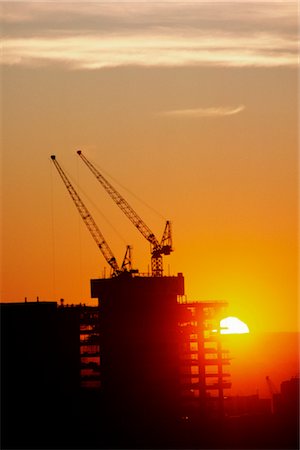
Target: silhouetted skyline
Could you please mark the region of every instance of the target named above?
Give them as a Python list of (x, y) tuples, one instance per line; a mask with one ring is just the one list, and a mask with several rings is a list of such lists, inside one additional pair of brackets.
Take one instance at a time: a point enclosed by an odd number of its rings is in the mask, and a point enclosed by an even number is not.
[[(227, 305), (219, 302), (178, 303), (178, 298), (184, 291), (183, 277), (134, 277), (122, 274), (115, 278), (92, 280), (92, 296), (99, 296), (99, 307), (58, 305), (54, 302), (1, 303), (1, 447), (29, 449), (106, 448), (246, 448), (261, 449), (266, 448), (297, 449), (299, 441), (299, 377), (284, 380), (277, 389), (271, 378), (267, 377), (272, 398), (264, 399), (258, 395), (236, 396), (231, 394), (230, 368), (231, 358), (223, 335), (216, 332), (219, 314)], [(253, 357), (252, 365), (257, 365)]]

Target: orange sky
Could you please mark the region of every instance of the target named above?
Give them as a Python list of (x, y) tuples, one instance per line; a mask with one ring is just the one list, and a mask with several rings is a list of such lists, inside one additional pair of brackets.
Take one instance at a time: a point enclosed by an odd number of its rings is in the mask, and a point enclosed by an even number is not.
[(232, 386), (226, 393), (228, 395), (253, 395), (257, 394), (263, 398), (271, 398), (270, 390), (265, 377), (269, 376), (275, 392), (280, 392), (280, 385), (282, 381), (287, 380), (298, 375), (299, 377), (299, 334), (295, 333), (251, 333), (240, 335), (227, 335), (223, 337), (223, 347), (230, 349), (230, 355), (231, 359), (229, 369)]
[(67, 304), (89, 301), (89, 279), (103, 275), (105, 261), (81, 220), (49, 158), (52, 153), (84, 192), (83, 197), (120, 263), (128, 243), (132, 245), (135, 266), (145, 273), (150, 263), (149, 246), (107, 196), (75, 154), (79, 147), (93, 161), (162, 215), (157, 215), (124, 190), (119, 189), (160, 239), (166, 218), (173, 222), (175, 252), (164, 260), (166, 273), (184, 272), (187, 294), (190, 300), (225, 300), (229, 302), (228, 314), (241, 318), (254, 331), (296, 331), (298, 327), (297, 300), (297, 91), (296, 3), (282, 2), (192, 2), (188, 4), (160, 2), (143, 4), (122, 2), (110, 3), (42, 2), (1, 2), (5, 38), (2, 71), (2, 276), (1, 301), (41, 298), (47, 300), (65, 299)]

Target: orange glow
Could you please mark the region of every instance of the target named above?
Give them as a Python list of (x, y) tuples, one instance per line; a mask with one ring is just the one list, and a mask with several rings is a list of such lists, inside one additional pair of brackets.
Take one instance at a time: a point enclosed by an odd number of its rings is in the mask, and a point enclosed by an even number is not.
[(221, 327), (220, 333), (223, 334), (242, 334), (249, 333), (249, 329), (247, 325), (242, 321), (239, 319), (235, 317), (226, 317), (220, 321), (220, 329)]
[[(228, 301), (227, 315), (243, 318), (251, 330), (251, 334), (233, 334), (232, 339), (239, 342), (253, 339), (254, 334), (268, 332), (297, 332), (299, 328), (297, 252), (298, 212), (297, 178), (298, 132), (297, 74), (295, 37), (297, 30), (295, 4), (261, 2), (259, 10), (242, 2), (235, 2), (231, 15), (228, 2), (193, 2), (180, 7), (169, 1), (160, 9), (155, 1), (129, 10), (124, 2), (104, 5), (97, 2), (85, 7), (77, 2), (51, 2), (42, 10), (46, 20), (41, 22), (39, 2), (2, 2), (8, 31), (2, 70), (3, 96), (1, 108), (4, 116), (1, 144), (3, 149), (2, 191), (4, 200), (1, 211), (2, 245), (1, 301), (8, 302), (39, 299), (59, 301), (63, 297), (66, 304), (97, 303), (90, 296), (90, 279), (109, 276), (110, 270), (59, 179), (48, 156), (54, 153), (71, 178), (117, 259), (121, 264), (127, 244), (133, 245), (133, 265), (142, 273), (148, 273), (151, 260), (148, 243), (102, 189), (76, 156), (76, 149), (81, 148), (87, 157), (133, 193), (119, 190), (160, 241), (166, 218), (172, 221), (175, 252), (164, 258), (164, 275), (184, 274), (186, 299)], [(53, 22), (58, 12), (68, 18), (52, 40)], [(223, 7), (231, 18), (230, 25), (218, 19), (223, 13)], [(95, 13), (107, 32), (95, 29)], [(28, 25), (25, 36), (19, 26), (25, 20)], [(274, 44), (277, 52), (269, 52)], [(82, 36), (82, 29), (91, 31)]]
[(232, 384), (231, 395), (251, 395), (258, 394), (262, 398), (270, 398), (270, 392), (265, 377), (270, 374), (278, 392), (279, 391), (281, 382), (297, 375), (299, 368), (299, 333), (265, 332), (257, 332), (250, 327), (250, 333), (240, 334), (232, 334), (222, 335), (222, 345), (229, 351), (230, 359), (230, 376)]

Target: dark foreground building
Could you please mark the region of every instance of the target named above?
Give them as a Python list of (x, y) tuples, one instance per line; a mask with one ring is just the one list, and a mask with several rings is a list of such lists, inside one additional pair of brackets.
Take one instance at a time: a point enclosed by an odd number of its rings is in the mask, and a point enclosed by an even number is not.
[(92, 297), (99, 298), (100, 340), (101, 384), (106, 411), (111, 420), (123, 424), (124, 431), (134, 427), (136, 434), (154, 433), (172, 426), (180, 413), (179, 356), (178, 352), (179, 336), (178, 324), (179, 318), (177, 297), (184, 295), (184, 284), (183, 275), (176, 277), (123, 277), (106, 279), (92, 280), (91, 285)]
[(43, 441), (51, 443), (53, 431), (62, 427), (71, 404), (75, 399), (74, 394), (78, 392), (80, 380), (79, 375), (80, 366), (79, 351), (79, 316), (78, 311), (66, 311), (57, 308), (56, 302), (36, 302), (32, 303), (23, 303), (1, 304), (1, 432), (2, 448), (14, 447), (19, 448), (34, 446), (38, 447)]

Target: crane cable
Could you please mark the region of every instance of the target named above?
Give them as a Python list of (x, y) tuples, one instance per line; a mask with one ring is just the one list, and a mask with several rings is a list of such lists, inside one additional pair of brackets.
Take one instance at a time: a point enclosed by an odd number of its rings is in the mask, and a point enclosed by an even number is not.
[(159, 217), (165, 221), (168, 219), (153, 207), (151, 206), (128, 188), (122, 184), (117, 180), (109, 173), (93, 161), (93, 165), (101, 172), (103, 173), (116, 183), (116, 184), (127, 192), (142, 204), (145, 206)]
[[(80, 215), (77, 215), (78, 221), (78, 226), (79, 246), (79, 275), (78, 279), (83, 281), (83, 261), (82, 242), (82, 232), (81, 234), (82, 229), (81, 225), (82, 223), (80, 219)], [(82, 300), (83, 298), (83, 283), (79, 283), (79, 290), (81, 298)], [(79, 166), (77, 161), (76, 168), (77, 176), (78, 184), (79, 182)]]
[(50, 188), (51, 194), (50, 192), (51, 197), (50, 204), (51, 204), (50, 209), (51, 207), (51, 231), (52, 251), (52, 282), (53, 298), (57, 297), (56, 296), (56, 258), (55, 237), (55, 222), (54, 218), (55, 214), (54, 209), (54, 190), (53, 173), (52, 166), (50, 171), (51, 173), (50, 178), (51, 176)]
[(121, 241), (127, 245), (128, 243), (126, 239), (124, 237), (101, 210), (100, 209), (99, 207), (92, 199), (82, 187), (78, 183), (68, 172), (68, 171), (64, 169), (64, 171), (72, 183), (72, 184), (76, 186), (77, 190), (82, 194), (105, 221), (112, 229), (120, 239)]

